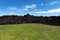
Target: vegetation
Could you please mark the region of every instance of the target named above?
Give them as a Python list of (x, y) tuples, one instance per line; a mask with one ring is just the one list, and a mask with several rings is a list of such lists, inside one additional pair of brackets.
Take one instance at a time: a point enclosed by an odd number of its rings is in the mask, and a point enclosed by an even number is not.
[(60, 26), (52, 26), (41, 24), (16, 24), (14, 25), (0, 25), (0, 40), (60, 40)]
[(39, 16), (35, 16), (27, 14), (27, 15), (22, 16), (12, 15), (8, 16), (10, 15), (0, 16), (0, 23), (1, 25), (10, 24), (16, 24), (29, 23), (38, 23), (42, 24), (55, 25), (60, 26), (60, 16), (53, 16), (47, 17)]

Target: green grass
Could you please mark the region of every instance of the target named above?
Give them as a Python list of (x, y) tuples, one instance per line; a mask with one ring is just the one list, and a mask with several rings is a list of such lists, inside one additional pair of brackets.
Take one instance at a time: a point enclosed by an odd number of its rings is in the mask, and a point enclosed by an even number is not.
[(17, 24), (13, 25), (0, 25), (0, 40), (60, 40), (60, 27), (58, 26), (52, 26), (40, 24)]

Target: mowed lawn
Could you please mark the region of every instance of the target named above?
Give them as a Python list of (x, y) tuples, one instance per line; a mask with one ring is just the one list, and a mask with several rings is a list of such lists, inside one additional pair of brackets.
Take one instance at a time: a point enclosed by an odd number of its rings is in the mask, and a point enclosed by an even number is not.
[(0, 40), (60, 40), (60, 26), (52, 26), (41, 24), (16, 24), (14, 25), (0, 25)]

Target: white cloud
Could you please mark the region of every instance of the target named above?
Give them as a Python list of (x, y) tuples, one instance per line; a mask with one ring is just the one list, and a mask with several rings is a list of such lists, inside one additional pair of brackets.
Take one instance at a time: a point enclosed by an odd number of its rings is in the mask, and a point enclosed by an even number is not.
[(60, 8), (56, 8), (58, 9), (47, 10), (48, 11), (42, 11), (30, 12), (31, 13), (60, 13)]
[(28, 11), (29, 9), (33, 9), (36, 8), (36, 4), (32, 4), (30, 5), (26, 5), (23, 9), (23, 10)]
[(44, 4), (45, 6), (49, 8), (50, 7), (58, 4), (60, 2), (58, 1), (54, 1), (50, 2), (46, 4)]
[(27, 10), (36, 8), (36, 4), (32, 4), (30, 5), (26, 5), (26, 6), (21, 8), (13, 7), (7, 7), (8, 10), (12, 10), (24, 12), (22, 11), (29, 11)]
[(36, 5), (34, 4), (29, 5), (25, 6), (25, 8), (31, 8), (32, 9), (36, 7)]
[(58, 1), (54, 1), (49, 4), (52, 5), (59, 3), (58, 2)]
[(44, 6), (43, 2), (41, 5), (42, 6)]
[(60, 12), (60, 8), (56, 9), (50, 10), (48, 10), (48, 13), (59, 13)]

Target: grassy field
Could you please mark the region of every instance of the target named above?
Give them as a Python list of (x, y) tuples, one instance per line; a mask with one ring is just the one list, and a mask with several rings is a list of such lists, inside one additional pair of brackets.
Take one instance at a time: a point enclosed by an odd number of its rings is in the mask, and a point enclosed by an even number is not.
[(0, 40), (60, 40), (60, 27), (58, 26), (52, 26), (41, 24), (17, 24), (13, 25), (0, 25)]

